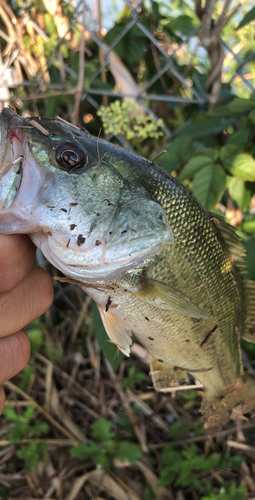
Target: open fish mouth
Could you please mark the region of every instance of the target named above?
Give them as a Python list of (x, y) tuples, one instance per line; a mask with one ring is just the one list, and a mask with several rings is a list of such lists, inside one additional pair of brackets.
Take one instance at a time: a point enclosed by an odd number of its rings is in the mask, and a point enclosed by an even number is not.
[(0, 156), (1, 160), (0, 167), (0, 176), (1, 180), (0, 187), (0, 209), (6, 209), (10, 207), (14, 201), (20, 188), (23, 174), (24, 146), (25, 135), (23, 129), (20, 124), (20, 118), (16, 115), (14, 115), (12, 110), (6, 109), (0, 116)]

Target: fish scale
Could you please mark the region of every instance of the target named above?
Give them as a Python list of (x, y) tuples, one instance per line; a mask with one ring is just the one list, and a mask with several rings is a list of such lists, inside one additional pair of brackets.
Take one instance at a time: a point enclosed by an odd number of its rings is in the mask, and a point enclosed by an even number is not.
[(242, 372), (240, 337), (255, 341), (255, 284), (244, 279), (243, 248), (233, 229), (221, 217), (205, 211), (192, 194), (180, 182), (153, 163), (59, 120), (19, 117), (9, 108), (0, 113), (1, 137), (0, 160), (0, 233), (26, 233), (49, 261), (66, 276), (66, 280), (82, 287), (96, 302), (109, 337), (125, 354), (129, 356), (132, 334), (144, 345), (149, 354), (152, 379), (157, 390), (174, 386), (182, 381), (188, 381), (189, 373), (204, 385), (203, 407), (205, 423), (208, 428), (221, 425), (228, 421), (234, 408), (245, 403), (245, 412), (255, 409), (255, 381)]
[[(206, 285), (211, 304), (216, 321), (220, 328), (218, 340), (222, 347), (222, 357), (224, 357), (224, 364), (227, 369), (229, 383), (241, 374), (241, 357), (238, 339), (235, 330), (235, 326), (240, 327), (241, 319), (243, 315), (241, 311), (245, 308), (245, 304), (240, 302), (238, 297), (232, 269), (228, 271), (229, 264), (223, 251), (220, 233), (216, 225), (208, 220), (197, 202), (179, 186), (175, 190), (175, 180), (172, 178), (170, 190), (164, 182), (165, 193), (162, 197), (162, 188), (155, 192), (157, 200), (161, 202), (165, 210), (176, 241), (184, 251), (193, 261), (202, 281)], [(191, 219), (188, 233), (182, 229), (184, 215), (188, 226)], [(169, 204), (170, 197), (174, 197), (174, 201)], [(223, 348), (227, 341), (227, 350)]]

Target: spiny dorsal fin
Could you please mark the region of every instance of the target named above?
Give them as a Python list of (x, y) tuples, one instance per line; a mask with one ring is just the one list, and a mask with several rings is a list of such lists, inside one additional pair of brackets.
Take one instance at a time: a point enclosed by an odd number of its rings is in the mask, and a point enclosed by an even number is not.
[(97, 304), (98, 308), (100, 314), (106, 331), (110, 339), (126, 356), (130, 356), (130, 346), (132, 342), (132, 334), (130, 330), (126, 326), (123, 320), (119, 318), (110, 311), (106, 311), (103, 307)]
[(175, 312), (185, 316), (200, 318), (206, 318), (208, 317), (197, 305), (193, 303), (192, 299), (183, 293), (179, 291), (173, 286), (144, 276), (140, 274), (128, 273), (118, 278), (117, 283), (123, 286), (140, 299), (148, 304), (158, 308)]
[(158, 392), (162, 389), (186, 384), (189, 380), (189, 375), (186, 371), (162, 361), (158, 359), (151, 355), (149, 355), (150, 367), (150, 374), (152, 378), (154, 387)]
[(246, 312), (245, 329), (244, 333), (243, 338), (249, 342), (255, 343), (255, 282), (251, 280), (246, 280), (244, 281), (245, 289), (245, 300)]
[(244, 258), (245, 250), (238, 235), (236, 233), (236, 228), (227, 222), (226, 221), (223, 216), (219, 216), (218, 214), (214, 214), (208, 211), (210, 218), (217, 226), (229, 249), (231, 258), (240, 271), (244, 272), (245, 262)]

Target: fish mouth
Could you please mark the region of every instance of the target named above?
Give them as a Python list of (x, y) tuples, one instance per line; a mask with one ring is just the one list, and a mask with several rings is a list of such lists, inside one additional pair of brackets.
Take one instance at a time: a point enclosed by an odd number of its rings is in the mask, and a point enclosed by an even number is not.
[(23, 120), (10, 109), (5, 109), (0, 115), (0, 177), (1, 181), (0, 190), (0, 209), (8, 209), (14, 201), (19, 191), (21, 184), (23, 173), (24, 146), (25, 134), (21, 124)]
[(12, 109), (4, 109), (0, 115), (0, 129), (1, 133), (0, 158), (0, 232), (8, 234), (15, 233), (28, 233), (37, 230), (37, 225), (31, 216), (38, 192), (42, 184), (42, 180), (44, 173), (38, 166), (30, 150), (25, 129), (29, 126), (23, 118), (15, 114)]

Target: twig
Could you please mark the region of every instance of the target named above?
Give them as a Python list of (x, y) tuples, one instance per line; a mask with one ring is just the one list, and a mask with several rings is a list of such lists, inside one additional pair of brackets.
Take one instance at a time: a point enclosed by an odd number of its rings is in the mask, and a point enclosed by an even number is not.
[(85, 56), (85, 21), (86, 1), (82, 0), (83, 5), (82, 18), (82, 34), (80, 47), (79, 54), (79, 73), (78, 82), (76, 90), (75, 99), (74, 111), (72, 115), (72, 123), (77, 124), (79, 115), (79, 110), (84, 83), (84, 78)]

